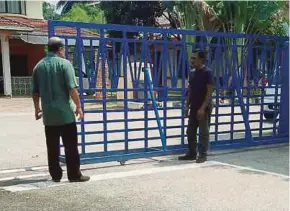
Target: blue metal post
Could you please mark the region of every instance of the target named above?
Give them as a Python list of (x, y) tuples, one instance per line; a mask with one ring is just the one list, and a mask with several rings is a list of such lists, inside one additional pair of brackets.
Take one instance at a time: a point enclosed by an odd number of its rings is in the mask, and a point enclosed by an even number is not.
[[(221, 88), (220, 83), (220, 71), (222, 71), (221, 64), (222, 60), (221, 55), (222, 57), (222, 52), (220, 43), (221, 41), (219, 37), (218, 40), (218, 45), (215, 50), (215, 54), (214, 57), (215, 61), (215, 65), (216, 85), (216, 94), (215, 98), (216, 102), (215, 111), (215, 141), (218, 141), (219, 137), (218, 136), (218, 127), (219, 117), (220, 93)], [(223, 76), (221, 76), (221, 77), (223, 81)]]
[(52, 23), (55, 23), (51, 20), (48, 20), (48, 37), (50, 38), (54, 36), (55, 35), (54, 24)]
[(123, 61), (123, 65), (124, 83), (124, 116), (125, 140), (125, 152), (128, 152), (129, 145), (128, 140), (129, 139), (128, 134), (128, 89), (128, 83), (127, 66), (127, 56), (128, 42), (126, 38), (126, 36), (127, 36), (125, 31), (123, 31), (123, 44), (122, 49)]
[[(102, 59), (101, 60), (101, 66), (102, 84), (102, 91), (103, 109), (103, 121), (104, 139), (104, 152), (107, 152), (108, 150), (108, 140), (107, 115), (107, 99), (106, 80), (105, 61), (105, 45), (106, 45), (104, 29), (103, 31), (101, 28), (100, 33), (100, 48), (101, 48), (98, 53), (98, 57), (100, 55)], [(99, 62), (100, 61), (96, 62), (99, 63)], [(96, 78), (98, 77), (97, 75)]]
[(186, 78), (186, 73), (185, 75), (186, 67), (186, 57), (185, 55), (187, 54), (186, 43), (186, 35), (183, 35), (182, 38), (182, 44), (179, 57), (182, 61), (182, 96), (186, 98), (186, 100), (182, 100), (181, 113), (182, 116), (181, 121), (181, 145), (183, 146), (185, 142), (185, 111), (185, 102), (187, 102), (187, 91), (185, 86)]
[[(79, 27), (77, 30), (77, 36), (76, 40), (78, 61), (79, 75), (79, 88), (81, 105), (83, 112), (84, 110), (84, 105), (83, 88), (83, 78), (82, 61), (82, 41), (80, 29)], [(81, 119), (81, 153), (84, 154), (85, 154), (85, 128), (84, 119)]]
[(68, 39), (65, 39), (65, 58), (68, 59), (69, 59), (69, 52)]
[[(169, 58), (168, 57), (168, 43), (164, 44), (163, 43), (164, 48), (164, 52), (161, 53), (164, 55), (162, 62), (163, 64), (162, 72), (163, 78), (163, 91), (164, 89), (163, 95), (164, 99), (163, 104), (163, 119), (164, 137), (165, 135), (164, 141), (164, 145), (166, 145), (162, 147), (166, 147), (167, 128), (167, 114), (168, 106), (167, 102), (168, 96), (167, 76), (167, 70), (168, 70), (167, 66), (167, 62)], [(166, 40), (166, 34), (164, 33), (162, 35)]]
[[(277, 123), (276, 118), (277, 120), (278, 104), (278, 92), (279, 84), (278, 84), (280, 80), (274, 80), (275, 89), (274, 104), (274, 111), (273, 128), (273, 135), (276, 135), (277, 133)], [(283, 49), (277, 43), (277, 48), (276, 59), (277, 63), (276, 64), (276, 70), (280, 71), (279, 70), (279, 66), (282, 65), (277, 61), (281, 61), (280, 58), (283, 53)], [(276, 78), (275, 75), (274, 77)]]
[[(146, 43), (147, 37), (147, 33), (144, 32), (143, 36), (142, 45), (143, 48), (142, 55), (143, 53), (142, 57), (144, 60), (144, 69), (143, 67), (142, 72), (144, 72), (144, 88), (143, 86), (144, 92), (144, 131), (144, 143), (145, 151), (149, 150), (148, 149), (148, 126), (149, 128), (148, 119), (148, 96), (148, 88), (147, 84), (149, 83), (148, 79), (149, 73), (147, 70), (147, 52), (146, 54), (147, 48), (147, 41)], [(143, 70), (145, 69), (146, 71)]]
[[(261, 91), (262, 89), (261, 102), (261, 111), (260, 116), (259, 133), (260, 138), (263, 134), (262, 135), (263, 129), (263, 124), (264, 120), (263, 122), (264, 105), (264, 98), (265, 100), (264, 91), (264, 84), (262, 80), (262, 84)], [(264, 79), (265, 75), (266, 71), (265, 71), (267, 60), (267, 50), (265, 44), (263, 45), (263, 49), (262, 66), (263, 66), (262, 69), (262, 76)], [(259, 85), (258, 86), (259, 88)]]
[(278, 130), (280, 135), (284, 135), (289, 137), (289, 42), (287, 42), (284, 47), (283, 52), (283, 66), (281, 76), (282, 74), (282, 84), (280, 110), (280, 115), (279, 128)]
[(94, 82), (93, 78), (94, 76), (93, 77), (94, 63), (94, 55), (93, 40), (90, 40), (90, 64), (88, 65), (89, 69), (89, 74), (88, 78), (89, 82), (89, 90), (91, 93), (96, 86), (96, 84), (92, 82)]

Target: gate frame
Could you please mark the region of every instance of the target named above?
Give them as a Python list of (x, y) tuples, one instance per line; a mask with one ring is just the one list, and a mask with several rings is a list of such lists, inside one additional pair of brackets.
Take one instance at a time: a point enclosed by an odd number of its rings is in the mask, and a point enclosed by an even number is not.
[[(280, 112), (280, 117), (281, 115), (279, 126), (279, 134), (274, 137), (255, 137), (255, 141), (252, 137), (246, 111), (242, 112), (245, 122), (245, 139), (240, 139), (211, 142), (211, 149), (227, 149), (263, 145), (285, 143), (289, 142), (289, 86), (289, 67), (288, 60), (284, 59), (284, 66), (282, 74), (283, 74), (282, 89), (281, 98), (280, 102), (288, 102), (286, 103), (281, 103)], [(173, 33), (200, 36), (214, 36), (221, 37), (230, 35), (233, 38), (253, 38), (274, 39), (284, 41), (289, 38), (270, 35), (250, 35), (241, 33), (207, 32), (191, 30), (175, 29), (163, 29), (152, 27), (144, 27), (124, 25), (103, 24), (89, 23), (58, 21), (48, 20), (49, 37), (53, 37), (55, 33), (55, 27), (69, 27), (77, 29), (77, 36), (72, 36), (78, 44), (78, 51), (81, 52), (80, 43), (76, 40), (81, 40), (81, 29), (92, 28), (98, 29), (101, 31), (100, 38), (104, 38), (104, 30), (117, 30), (125, 32), (126, 31), (133, 31), (152, 32), (164, 34), (165, 33), (175, 34)], [(122, 165), (126, 160), (145, 157), (160, 156), (184, 152), (187, 150), (187, 146), (184, 144), (181, 145), (167, 146), (165, 151), (160, 147), (159, 151), (150, 151), (144, 152), (144, 149), (131, 150), (130, 153), (124, 153), (124, 150), (109, 152), (101, 152), (96, 155), (96, 153), (87, 153), (81, 154), (81, 163), (84, 164), (100, 162), (119, 161)], [(242, 109), (244, 109), (244, 102), (239, 83), (235, 83), (234, 90), (238, 93), (239, 103)], [(81, 127), (81, 141), (80, 145), (85, 152), (85, 135), (84, 128), (85, 122), (83, 119), (80, 123)], [(289, 58), (289, 42), (284, 48), (285, 57)], [(80, 94), (82, 109), (84, 110), (83, 92), (81, 90)], [(60, 156), (61, 162), (65, 162), (65, 156)], [(236, 71), (234, 71), (233, 77), (237, 77)], [(82, 87), (82, 80), (80, 80), (80, 87)], [(80, 64), (81, 64), (81, 58), (78, 58)], [(104, 133), (106, 133), (106, 128), (104, 128)], [(80, 71), (82, 71), (81, 65), (80, 66)], [(103, 108), (107, 108), (105, 104)], [(184, 138), (184, 133), (181, 137)]]

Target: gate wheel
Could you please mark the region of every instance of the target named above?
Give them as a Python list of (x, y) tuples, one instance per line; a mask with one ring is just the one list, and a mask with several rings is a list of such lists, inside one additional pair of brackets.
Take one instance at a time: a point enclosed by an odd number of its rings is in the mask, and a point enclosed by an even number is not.
[(125, 165), (126, 161), (119, 161), (120, 165), (123, 165), (121, 166)]

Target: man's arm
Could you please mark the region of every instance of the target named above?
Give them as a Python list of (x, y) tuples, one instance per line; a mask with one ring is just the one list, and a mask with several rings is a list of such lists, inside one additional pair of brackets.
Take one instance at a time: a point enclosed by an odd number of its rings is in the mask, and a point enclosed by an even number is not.
[(207, 91), (205, 99), (201, 107), (202, 111), (203, 109), (204, 111), (209, 104), (211, 102), (213, 90), (214, 90), (214, 86), (211, 84), (207, 84)]
[(189, 107), (191, 103), (191, 97), (192, 93), (191, 95), (192, 89), (191, 91), (192, 82), (193, 74), (194, 74), (193, 72), (189, 72), (188, 81), (187, 97), (187, 99), (186, 106)]
[(34, 106), (35, 110), (40, 110), (40, 105), (39, 100), (40, 102), (40, 97), (38, 93), (33, 93), (32, 97), (33, 99)]
[(212, 99), (212, 94), (214, 90), (214, 85), (212, 73), (211, 71), (208, 71), (207, 78), (207, 91), (205, 99), (200, 109), (203, 110), (205, 110), (207, 106), (208, 106)]
[(69, 94), (70, 92), (70, 95), (72, 99), (75, 104), (77, 109), (81, 108), (81, 105), (79, 96), (78, 89), (76, 88), (71, 88)]
[(72, 99), (76, 106), (76, 113), (79, 117), (79, 119), (81, 119), (83, 118), (83, 114), (82, 110), (79, 96), (78, 89), (77, 90), (78, 85), (76, 81), (75, 72), (73, 67), (71, 63), (68, 62), (64, 67), (65, 79), (66, 85), (69, 91), (69, 93)]
[(39, 85), (37, 77), (37, 74), (35, 70), (33, 71), (32, 80), (32, 96), (35, 112), (35, 116), (36, 120), (40, 118), (39, 113), (41, 112), (40, 105), (40, 98), (39, 89)]
[(187, 98), (186, 107), (189, 107), (191, 103), (191, 89), (189, 85), (187, 92)]

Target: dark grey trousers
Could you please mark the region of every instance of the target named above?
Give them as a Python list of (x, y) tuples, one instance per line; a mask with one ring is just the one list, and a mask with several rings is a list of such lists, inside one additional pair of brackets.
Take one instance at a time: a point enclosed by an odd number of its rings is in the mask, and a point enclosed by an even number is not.
[[(200, 120), (197, 119), (197, 111), (193, 110), (190, 111), (189, 121), (188, 124), (187, 131), (188, 143), (189, 151), (190, 155), (195, 156), (197, 155), (197, 148), (198, 148), (198, 152), (200, 156), (206, 156), (207, 154), (208, 149), (209, 145), (209, 140), (210, 120), (212, 110), (211, 108), (207, 108), (205, 112), (205, 114), (204, 119)], [(198, 147), (197, 145), (197, 130), (199, 127), (199, 138)]]

